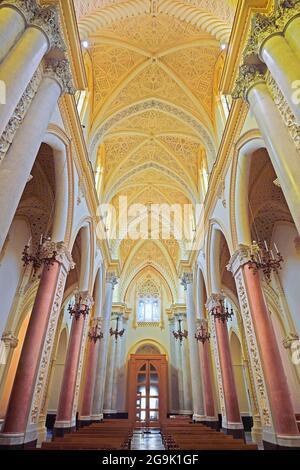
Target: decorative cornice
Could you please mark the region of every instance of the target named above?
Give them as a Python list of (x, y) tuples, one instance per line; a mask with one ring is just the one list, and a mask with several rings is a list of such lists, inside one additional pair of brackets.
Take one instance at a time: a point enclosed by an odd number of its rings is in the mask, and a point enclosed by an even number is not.
[(62, 90), (62, 93), (74, 94), (76, 90), (75, 90), (69, 62), (66, 60), (47, 59), (45, 62), (44, 75), (54, 79), (58, 82)]
[(67, 272), (75, 268), (75, 264), (72, 258), (72, 256), (64, 242), (57, 242), (57, 243), (50, 241), (45, 241), (41, 249), (41, 257), (44, 259), (52, 259), (54, 255), (56, 261), (63, 265)]

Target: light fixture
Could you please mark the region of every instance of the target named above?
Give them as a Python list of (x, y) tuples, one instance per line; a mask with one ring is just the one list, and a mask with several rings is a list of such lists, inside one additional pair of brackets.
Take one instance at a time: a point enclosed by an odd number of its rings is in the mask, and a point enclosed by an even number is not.
[(266, 241), (262, 242), (253, 241), (251, 247), (249, 263), (249, 266), (256, 274), (260, 269), (266, 277), (267, 281), (270, 282), (272, 272), (278, 273), (279, 270), (282, 269), (282, 264), (284, 260), (275, 242), (274, 244), (274, 250), (270, 249)]
[(103, 338), (103, 333), (101, 330), (101, 320), (99, 319), (97, 319), (94, 321), (94, 325), (91, 326), (88, 335), (89, 339), (95, 343)]
[(181, 325), (183, 320), (181, 319), (178, 320), (179, 325), (179, 329), (177, 331), (173, 331), (173, 334), (176, 340), (178, 340), (179, 338), (180, 344), (182, 344), (183, 340), (183, 339), (188, 337), (188, 332), (186, 330), (182, 330), (182, 329)]
[(221, 321), (224, 323), (228, 321), (232, 317), (234, 313), (232, 308), (229, 309), (227, 303), (226, 298), (225, 300), (219, 299), (215, 306), (211, 309), (210, 313), (213, 317), (219, 321)]
[(68, 309), (70, 316), (70, 317), (74, 317), (76, 321), (80, 318), (81, 314), (84, 318), (89, 314), (90, 309), (90, 305), (88, 305), (87, 298), (85, 301), (85, 298), (79, 292), (75, 292), (75, 302), (72, 307), (71, 303), (68, 307)]
[(50, 258), (44, 257), (42, 252), (43, 244), (47, 242), (51, 241), (51, 237), (45, 237), (41, 235), (38, 247), (36, 253), (30, 252), (32, 236), (29, 240), (27, 244), (24, 248), (22, 254), (22, 259), (24, 267), (32, 264), (34, 272), (34, 276), (39, 269), (40, 269), (43, 264), (50, 268), (54, 263), (56, 259), (57, 252), (53, 250), (53, 254)]
[(202, 323), (201, 326), (197, 328), (197, 331), (195, 335), (195, 339), (199, 342), (202, 342), (203, 346), (205, 342), (210, 340), (210, 334), (207, 329)]
[(124, 335), (125, 331), (124, 327), (123, 329), (119, 331), (118, 324), (119, 326), (119, 317), (117, 317), (116, 322), (116, 328), (114, 331), (113, 328), (110, 328), (110, 336), (114, 336), (115, 338), (116, 343), (118, 338), (118, 337), (122, 337)]
[(226, 50), (227, 46), (227, 43), (223, 42), (220, 44), (221, 51), (222, 50)]
[(83, 48), (87, 49), (89, 47), (89, 43), (88, 40), (83, 40), (82, 43), (81, 42)]

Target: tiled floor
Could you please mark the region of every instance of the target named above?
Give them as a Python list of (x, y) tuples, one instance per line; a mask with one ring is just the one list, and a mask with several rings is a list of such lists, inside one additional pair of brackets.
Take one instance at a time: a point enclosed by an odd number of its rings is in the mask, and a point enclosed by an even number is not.
[(159, 429), (154, 429), (146, 430), (140, 429), (134, 431), (133, 437), (132, 439), (131, 450), (163, 450), (165, 449), (163, 445)]

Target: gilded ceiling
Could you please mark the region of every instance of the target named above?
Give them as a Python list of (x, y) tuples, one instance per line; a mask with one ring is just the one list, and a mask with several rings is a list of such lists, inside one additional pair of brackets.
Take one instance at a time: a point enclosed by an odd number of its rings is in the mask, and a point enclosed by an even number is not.
[[(85, 57), (88, 71), (90, 108), (88, 140), (90, 153), (95, 161), (100, 144), (105, 154), (101, 195), (102, 200), (113, 203), (118, 214), (118, 196), (127, 196), (130, 204), (194, 204), (199, 202), (200, 192), (199, 172), (202, 165), (201, 160), (205, 154), (211, 166), (216, 155), (216, 99), (214, 92), (220, 72), (218, 65), (222, 54), (221, 43), (228, 40), (234, 15), (236, 0), (192, 0), (180, 2), (168, 0), (135, 0), (129, 1), (93, 0), (75, 1), (81, 37), (89, 42)], [(119, 258), (126, 272), (130, 273), (140, 266), (150, 265), (155, 261), (175, 287), (176, 283), (176, 265), (185, 255), (182, 245), (173, 238), (169, 240), (146, 241), (142, 247), (138, 242), (127, 240), (118, 240), (111, 243), (112, 253)]]

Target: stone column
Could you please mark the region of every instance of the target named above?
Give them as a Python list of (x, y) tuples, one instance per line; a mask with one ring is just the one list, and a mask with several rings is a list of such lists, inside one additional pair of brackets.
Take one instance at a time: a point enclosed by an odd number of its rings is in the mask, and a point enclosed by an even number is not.
[(179, 370), (178, 362), (178, 358), (176, 352), (176, 346), (175, 339), (173, 333), (175, 329), (175, 321), (174, 317), (169, 318), (169, 324), (170, 346), (169, 374), (169, 389), (170, 407), (169, 411), (173, 414), (177, 414), (180, 409), (180, 400), (179, 383), (178, 368)]
[[(21, 126), (18, 130), (7, 154), (1, 165), (0, 172), (0, 204), (1, 208), (0, 229), (0, 252), (2, 249), (3, 245), (32, 169), (33, 165), (57, 102), (62, 92), (70, 90), (68, 86), (70, 78), (68, 71), (66, 61), (58, 62), (55, 61), (48, 64), (46, 73), (33, 100)], [(14, 191), (10, 191), (13, 186)]]
[(298, 17), (293, 18), (288, 24), (285, 30), (285, 37), (289, 45), (294, 52), (297, 56), (300, 61), (300, 16), (296, 16)]
[(261, 44), (260, 53), (261, 59), (264, 61), (281, 90), (286, 99), (298, 122), (300, 125), (300, 103), (297, 103), (293, 98), (295, 91), (294, 83), (300, 81), (300, 62), (296, 55), (289, 45), (285, 38), (282, 34), (272, 34)]
[[(177, 339), (179, 352), (181, 360), (182, 379), (183, 393), (183, 408), (181, 411), (186, 414), (192, 414), (192, 401), (191, 380), (189, 366), (188, 355), (188, 351), (187, 340), (183, 339), (181, 343)], [(185, 329), (184, 320), (182, 323), (182, 329)], [(177, 321), (177, 330), (179, 326), (179, 324)], [(184, 316), (183, 320), (185, 319), (185, 314)]]
[(37, 424), (44, 396), (48, 370), (51, 357), (55, 334), (67, 275), (70, 269), (74, 266), (71, 257), (63, 243), (46, 242), (43, 247), (42, 256), (53, 260), (52, 264), (44, 266), (37, 294), (30, 319), (11, 394), (2, 434), (0, 436), (0, 446), (21, 446), (29, 442), (35, 442), (38, 436)]
[(0, 136), (1, 136), (25, 90), (37, 69), (43, 57), (49, 49), (49, 41), (46, 35), (41, 29), (34, 27), (28, 27), (25, 31), (21, 38), (16, 45), (6, 57), (0, 65), (0, 78), (6, 85), (6, 105), (1, 105), (0, 112)]
[[(241, 419), (235, 382), (229, 343), (229, 339), (227, 327), (227, 323), (220, 320), (211, 318), (211, 323), (213, 332), (212, 337), (216, 340), (218, 351), (218, 359), (221, 375), (222, 384), (219, 384), (219, 390), (221, 390), (220, 398), (222, 414), (222, 428), (229, 434), (239, 437), (243, 434), (243, 425)], [(225, 298), (223, 294), (212, 294), (208, 300), (207, 305), (210, 313), (215, 308), (221, 308), (221, 302), (224, 302)], [(219, 376), (217, 380), (221, 380)]]
[(174, 314), (174, 324), (173, 322), (174, 327), (172, 330), (172, 339), (174, 346), (176, 360), (177, 370), (178, 389), (179, 401), (179, 412), (182, 413), (184, 412), (184, 396), (183, 375), (182, 361), (181, 354), (181, 347), (179, 341), (178, 341), (174, 338), (173, 331), (178, 330), (179, 326), (178, 320), (178, 316)]
[(91, 412), (93, 397), (96, 374), (97, 356), (98, 348), (98, 344), (101, 339), (101, 318), (96, 318), (91, 321), (90, 328), (88, 336), (88, 347), (86, 363), (86, 368), (83, 386), (83, 391), (81, 407), (81, 411), (79, 417), (79, 423), (82, 425), (87, 425), (91, 423)]
[(85, 340), (85, 336), (84, 332), (85, 328), (86, 318), (93, 303), (93, 300), (88, 291), (83, 291), (75, 293), (75, 303), (73, 307), (74, 313), (65, 365), (64, 373), (61, 390), (56, 419), (55, 424), (55, 435), (62, 435), (67, 432), (71, 432), (75, 428), (76, 422), (76, 410), (74, 410), (78, 381), (80, 381), (80, 373), (79, 369), (82, 359)]
[(115, 273), (111, 272), (108, 272), (106, 277), (105, 298), (103, 310), (103, 319), (102, 324), (103, 338), (100, 343), (99, 348), (98, 361), (96, 369), (96, 377), (95, 384), (91, 419), (94, 421), (101, 421), (103, 418), (103, 407), (105, 383), (109, 339), (110, 317), (111, 317), (113, 293), (114, 288), (117, 283), (117, 279)]
[[(261, 285), (260, 274), (251, 269), (249, 264), (250, 254), (250, 249), (244, 245), (235, 253), (230, 261), (229, 268), (234, 275), (242, 311), (242, 315), (245, 322), (246, 337), (251, 347), (250, 352), (259, 392), (260, 411), (263, 427), (263, 439), (266, 449), (271, 446), (282, 447), (300, 447), (300, 436), (296, 421), (287, 381), (272, 323)], [(256, 344), (257, 337), (258, 348)]]
[(263, 77), (250, 73), (250, 87), (247, 93), (247, 98), (251, 109), (256, 119), (264, 140), (272, 163), (296, 226), (300, 233), (300, 163), (299, 154), (294, 143), (291, 138), (287, 128), (283, 122), (280, 113), (271, 96)]
[[(116, 387), (117, 397), (116, 405), (116, 409), (118, 413), (126, 413), (126, 389), (127, 385), (126, 364), (126, 335), (123, 335), (120, 339), (119, 357), (118, 364), (118, 374)], [(123, 315), (123, 327), (126, 333), (127, 327), (128, 319)]]
[(202, 384), (200, 363), (199, 354), (197, 343), (195, 336), (197, 328), (196, 324), (196, 320), (194, 300), (193, 279), (193, 273), (184, 273), (182, 280), (182, 284), (186, 292), (187, 322), (189, 337), (188, 341), (189, 343), (190, 365), (191, 373), (192, 397), (193, 403), (193, 420), (198, 421), (205, 421)]
[(0, 64), (11, 49), (13, 47), (17, 40), (24, 31), (26, 26), (25, 19), (21, 13), (16, 9), (7, 5), (0, 6)]
[[(124, 350), (123, 346), (125, 345), (125, 337), (118, 337), (116, 342), (115, 361), (113, 373), (112, 397), (111, 404), (111, 411), (117, 414), (118, 410), (117, 408), (118, 388), (119, 383), (121, 368), (121, 362), (124, 357)], [(122, 330), (124, 326), (124, 321), (123, 314), (119, 314), (119, 330)], [(121, 354), (123, 348), (123, 358)], [(123, 363), (123, 368), (125, 365)]]

